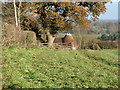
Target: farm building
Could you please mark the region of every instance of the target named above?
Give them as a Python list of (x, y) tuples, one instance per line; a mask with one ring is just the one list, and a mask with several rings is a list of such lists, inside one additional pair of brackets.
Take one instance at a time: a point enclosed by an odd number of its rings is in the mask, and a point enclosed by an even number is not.
[(54, 43), (58, 43), (62, 45), (63, 46), (67, 46), (64, 48), (69, 48), (69, 46), (73, 48), (71, 49), (77, 49), (78, 46), (76, 41), (74, 39), (72, 35), (73, 34), (67, 33), (64, 37), (60, 38), (55, 38)]

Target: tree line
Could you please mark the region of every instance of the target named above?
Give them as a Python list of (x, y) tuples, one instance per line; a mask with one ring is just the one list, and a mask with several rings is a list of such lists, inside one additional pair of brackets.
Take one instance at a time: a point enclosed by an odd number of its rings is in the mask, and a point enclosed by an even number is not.
[[(89, 28), (91, 23), (92, 22), (98, 20), (100, 15), (101, 14), (106, 12), (106, 9), (105, 4), (108, 2), (86, 2), (89, 0), (84, 0), (80, 2), (69, 2), (71, 1), (65, 2), (22, 2), (22, 0), (20, 0), (17, 2), (14, 0), (14, 2), (7, 2), (3, 3), (3, 8), (2, 6), (3, 12), (3, 18), (5, 22), (10, 23), (16, 24), (16, 27), (21, 28), (21, 30), (31, 30), (35, 32), (38, 39), (39, 39), (43, 42), (48, 42), (50, 46), (53, 42), (56, 35), (56, 33), (70, 30), (74, 28), (76, 26), (80, 26), (85, 28)], [(92, 17), (90, 18), (87, 17)]]

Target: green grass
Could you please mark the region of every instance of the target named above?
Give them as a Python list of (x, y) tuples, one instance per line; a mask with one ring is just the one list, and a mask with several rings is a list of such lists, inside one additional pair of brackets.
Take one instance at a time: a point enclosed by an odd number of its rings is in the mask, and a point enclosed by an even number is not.
[(3, 65), (3, 87), (6, 88), (118, 88), (118, 54), (117, 50), (100, 50), (102, 51), (94, 50), (56, 50), (45, 48), (36, 47), (36, 48), (15, 47), (3, 47), (3, 56), (4, 60)]

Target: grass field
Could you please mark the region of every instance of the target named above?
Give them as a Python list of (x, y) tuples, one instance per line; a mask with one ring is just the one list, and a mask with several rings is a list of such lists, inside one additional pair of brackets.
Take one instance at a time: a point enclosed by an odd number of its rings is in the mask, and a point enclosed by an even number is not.
[(38, 47), (34, 48), (16, 47), (3, 47), (3, 56), (4, 60), (3, 65), (3, 87), (6, 88), (118, 88), (118, 51), (116, 50), (99, 50), (101, 51), (95, 50), (54, 50), (46, 48), (42, 48)]

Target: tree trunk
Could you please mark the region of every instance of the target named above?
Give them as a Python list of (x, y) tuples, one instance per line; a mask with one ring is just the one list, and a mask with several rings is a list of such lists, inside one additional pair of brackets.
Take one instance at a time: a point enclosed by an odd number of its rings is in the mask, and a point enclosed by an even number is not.
[(83, 39), (82, 41), (82, 36), (80, 32), (79, 34), (80, 38), (80, 42), (79, 49), (82, 49), (82, 43)]
[(53, 44), (55, 37), (48, 32), (47, 31), (48, 41), (48, 47), (49, 47), (53, 48)]
[(20, 28), (20, 22), (21, 10), (20, 11), (22, 4), (22, 0), (19, 0), (19, 4), (18, 13), (18, 24)]
[(18, 27), (17, 13), (16, 8), (15, 0), (14, 1), (14, 7), (15, 17), (16, 27)]

